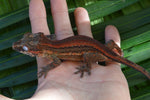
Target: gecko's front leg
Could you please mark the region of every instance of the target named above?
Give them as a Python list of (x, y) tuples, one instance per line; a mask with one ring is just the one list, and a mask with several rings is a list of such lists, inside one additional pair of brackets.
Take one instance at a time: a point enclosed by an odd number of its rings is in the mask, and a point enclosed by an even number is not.
[(61, 64), (61, 60), (55, 55), (49, 55), (48, 59), (49, 58), (51, 58), (53, 60), (52, 63), (51, 63), (46, 66), (41, 68), (41, 70), (38, 74), (38, 76), (39, 78), (43, 76), (44, 76), (45, 79), (47, 75), (47, 74), (50, 70), (55, 68)]

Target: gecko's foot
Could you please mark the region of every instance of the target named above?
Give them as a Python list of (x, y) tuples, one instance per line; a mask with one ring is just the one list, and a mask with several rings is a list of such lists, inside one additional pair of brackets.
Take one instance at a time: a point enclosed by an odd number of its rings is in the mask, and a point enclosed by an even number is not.
[(82, 78), (84, 76), (84, 72), (87, 72), (89, 76), (90, 74), (91, 76), (91, 72), (89, 68), (84, 66), (79, 67), (75, 68), (77, 69), (77, 71), (73, 73), (76, 74), (81, 73), (80, 77)]
[(41, 70), (38, 74), (38, 78), (42, 77), (43, 75), (45, 79), (49, 70), (48, 71), (47, 67), (43, 67), (42, 69), (41, 67)]
[(112, 40), (109, 40), (106, 44), (106, 46), (118, 55), (123, 57), (123, 52), (119, 46)]

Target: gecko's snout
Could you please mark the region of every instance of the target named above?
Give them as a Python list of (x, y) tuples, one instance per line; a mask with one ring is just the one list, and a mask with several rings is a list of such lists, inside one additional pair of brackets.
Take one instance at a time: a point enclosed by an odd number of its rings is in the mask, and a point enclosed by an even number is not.
[(15, 47), (16, 43), (15, 41), (12, 45), (12, 49), (15, 50)]
[(21, 40), (17, 41), (12, 44), (12, 49), (14, 50), (18, 50), (16, 49), (21, 47), (21, 45), (20, 47), (21, 41), (19, 41)]

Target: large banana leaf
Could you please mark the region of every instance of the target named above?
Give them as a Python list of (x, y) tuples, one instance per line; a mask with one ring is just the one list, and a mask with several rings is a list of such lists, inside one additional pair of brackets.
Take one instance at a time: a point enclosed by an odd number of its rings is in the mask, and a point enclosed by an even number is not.
[[(93, 34), (96, 39), (103, 42), (104, 40), (104, 29), (106, 25), (113, 24), (119, 29), (122, 40), (121, 46), (124, 51), (124, 56), (130, 60), (137, 63), (145, 68), (150, 72), (150, 13), (150, 0), (67, 0), (72, 26), (75, 32), (76, 32), (75, 24), (73, 16), (73, 12), (75, 8), (81, 6), (87, 9), (90, 17), (92, 29)], [(28, 8), (29, 0), (1, 0), (0, 3), (0, 74), (0, 93), (9, 97), (17, 99), (27, 98), (32, 96), (36, 89), (37, 85), (36, 71), (37, 67), (35, 59), (25, 55), (23, 55), (12, 50), (11, 47), (12, 43), (20, 39), (24, 33), (31, 31), (30, 23), (28, 17)], [(150, 82), (140, 73), (132, 69), (122, 65), (122, 69), (128, 81), (130, 90), (131, 96), (133, 100), (150, 100)], [(51, 14), (48, 11), (48, 24), (51, 32), (54, 32), (52, 18)], [(46, 10), (50, 10), (49, 0), (45, 0)]]

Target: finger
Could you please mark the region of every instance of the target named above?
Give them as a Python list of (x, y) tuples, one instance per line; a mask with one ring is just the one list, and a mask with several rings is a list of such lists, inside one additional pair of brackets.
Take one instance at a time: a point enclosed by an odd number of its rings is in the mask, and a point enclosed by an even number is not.
[(94, 37), (92, 35), (90, 21), (87, 10), (81, 7), (80, 7), (76, 9), (74, 13), (75, 17), (76, 24), (78, 33), (80, 35), (85, 35), (90, 37)]
[[(30, 1), (29, 10), (29, 15), (32, 29), (32, 33), (35, 33), (42, 32), (46, 35), (49, 35), (50, 34), (47, 23), (46, 16), (45, 6), (44, 5), (43, 0), (32, 0)], [(38, 72), (39, 71), (41, 67), (45, 66), (48, 62), (48, 60), (46, 59), (41, 58), (37, 57), (38, 68)]]
[(120, 48), (120, 36), (118, 31), (116, 27), (112, 25), (108, 25), (105, 29), (105, 39), (107, 43), (109, 40), (113, 40)]
[(44, 0), (32, 0), (30, 1), (29, 10), (29, 16), (31, 24), (32, 30), (33, 33), (42, 32), (46, 35), (49, 35), (50, 31), (49, 33), (49, 29), (47, 23), (46, 14), (45, 7), (43, 1)]
[[(116, 27), (112, 25), (108, 25), (105, 29), (105, 36), (106, 44), (109, 40), (113, 40), (120, 48), (120, 36), (118, 31)], [(107, 62), (107, 65), (115, 63), (113, 64), (120, 64), (115, 62), (110, 61), (112, 62)]]
[(51, 6), (52, 14), (54, 22), (55, 29), (55, 33), (57, 37), (57, 39), (62, 39), (68, 37), (73, 36), (73, 33), (69, 17), (68, 12), (68, 8), (66, 2), (66, 0), (51, 0)]

